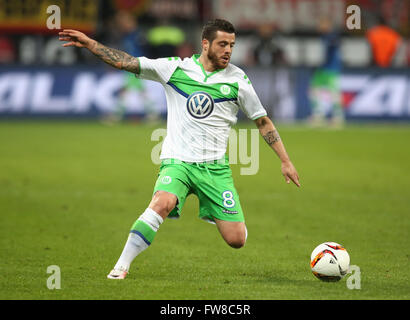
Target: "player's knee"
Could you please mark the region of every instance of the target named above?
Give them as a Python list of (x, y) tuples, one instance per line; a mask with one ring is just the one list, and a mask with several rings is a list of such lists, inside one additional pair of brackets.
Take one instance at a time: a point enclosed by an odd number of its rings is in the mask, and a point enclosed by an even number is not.
[(246, 241), (245, 239), (235, 239), (233, 240), (228, 242), (228, 243), (231, 247), (235, 249), (239, 249), (243, 247), (245, 245)]
[(157, 191), (153, 197), (149, 206), (152, 209), (164, 218), (165, 217), (175, 208), (177, 201), (177, 197), (173, 194), (163, 191)]
[(245, 241), (236, 241), (229, 243), (230, 246), (235, 249), (239, 249), (243, 247), (245, 245)]
[(233, 248), (237, 249), (241, 248), (245, 245), (247, 238), (247, 229), (245, 223), (239, 223), (225, 222), (217, 220), (218, 227), (221, 234), (226, 243)]
[(229, 236), (225, 239), (228, 245), (232, 247), (232, 248), (239, 249), (243, 247), (245, 245), (246, 241), (246, 232), (238, 232)]

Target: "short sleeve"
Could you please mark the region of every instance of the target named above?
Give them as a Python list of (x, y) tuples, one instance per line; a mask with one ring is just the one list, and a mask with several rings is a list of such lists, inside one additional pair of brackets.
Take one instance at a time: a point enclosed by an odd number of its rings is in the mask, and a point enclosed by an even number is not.
[(151, 59), (144, 57), (139, 57), (140, 69), (140, 73), (135, 75), (139, 78), (164, 83), (168, 82), (168, 81), (178, 66), (181, 61), (179, 57), (165, 58)]
[(267, 113), (265, 109), (262, 105), (251, 83), (246, 75), (243, 75), (243, 78), (239, 83), (238, 104), (240, 108), (246, 115), (249, 119), (254, 120), (267, 115)]

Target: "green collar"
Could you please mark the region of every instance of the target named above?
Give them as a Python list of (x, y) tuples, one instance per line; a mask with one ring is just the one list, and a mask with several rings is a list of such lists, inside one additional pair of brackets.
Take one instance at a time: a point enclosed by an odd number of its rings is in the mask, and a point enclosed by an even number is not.
[(204, 80), (204, 82), (206, 82), (208, 78), (217, 73), (224, 70), (225, 69), (218, 69), (208, 74), (205, 70), (203, 66), (199, 61), (200, 54), (194, 54), (192, 57), (196, 64), (200, 66), (203, 73), (205, 77)]

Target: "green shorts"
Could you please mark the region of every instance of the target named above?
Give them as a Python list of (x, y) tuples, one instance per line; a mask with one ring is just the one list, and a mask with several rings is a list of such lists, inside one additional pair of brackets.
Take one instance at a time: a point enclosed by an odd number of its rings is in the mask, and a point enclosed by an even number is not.
[(179, 218), (182, 208), (188, 195), (195, 194), (199, 200), (199, 217), (210, 222), (214, 222), (214, 218), (226, 221), (233, 221), (244, 222), (244, 215), (240, 203), (238, 194), (234, 186), (232, 174), (227, 157), (222, 160), (203, 163), (189, 163), (174, 159), (167, 159), (162, 161), (153, 194), (160, 190), (168, 192), (177, 196), (178, 202), (176, 206), (169, 215), (170, 218)]

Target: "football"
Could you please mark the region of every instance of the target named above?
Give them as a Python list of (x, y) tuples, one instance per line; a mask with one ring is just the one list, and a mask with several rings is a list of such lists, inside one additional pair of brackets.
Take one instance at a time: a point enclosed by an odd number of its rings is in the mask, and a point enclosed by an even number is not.
[(347, 273), (349, 268), (350, 260), (349, 254), (345, 248), (341, 245), (337, 243), (333, 242), (326, 242), (317, 246), (313, 251), (311, 255), (310, 264), (311, 270), (314, 275), (319, 279), (323, 281), (333, 282), (338, 281), (344, 277)]

